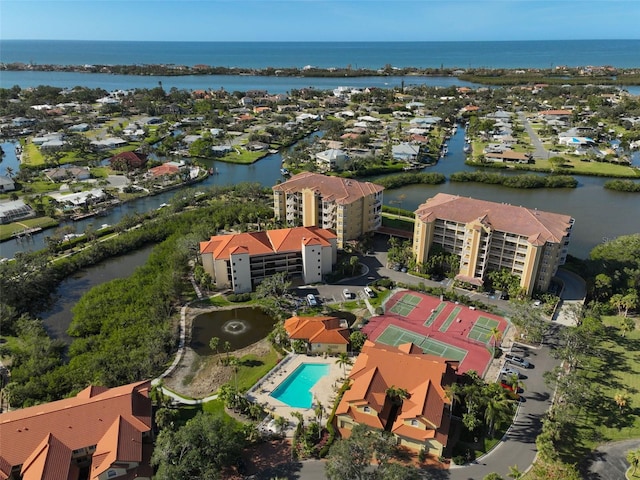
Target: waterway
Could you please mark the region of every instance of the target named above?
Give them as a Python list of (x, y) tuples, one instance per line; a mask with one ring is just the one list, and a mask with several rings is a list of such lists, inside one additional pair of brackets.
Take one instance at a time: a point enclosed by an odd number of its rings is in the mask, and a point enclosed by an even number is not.
[[(384, 204), (414, 210), (429, 197), (441, 192), (506, 203), (571, 215), (576, 220), (569, 250), (572, 255), (585, 259), (593, 247), (621, 235), (640, 232), (640, 204), (636, 194), (610, 191), (603, 188), (605, 179), (595, 177), (579, 176), (579, 187), (574, 189), (541, 189), (521, 190), (492, 185), (448, 182), (441, 185), (412, 185), (384, 192)], [(51, 310), (41, 315), (49, 332), (56, 338), (65, 338), (65, 332), (72, 318), (71, 308), (84, 293), (94, 286), (109, 280), (129, 276), (136, 267), (144, 263), (150, 251), (149, 247), (140, 251), (121, 257), (114, 258), (79, 273), (72, 278), (65, 281), (57, 291), (58, 300)], [(279, 153), (268, 156), (252, 165), (237, 165), (220, 162), (210, 162), (219, 171), (200, 184), (190, 187), (196, 189), (211, 185), (225, 185), (254, 180), (270, 187), (283, 178), (279, 171), (283, 156)], [(113, 210), (105, 217), (75, 222), (76, 229), (79, 233), (90, 223), (96, 222), (114, 224), (127, 214), (158, 208), (160, 204), (169, 202), (177, 191), (172, 191), (157, 196), (140, 199), (121, 206)], [(459, 129), (449, 141), (449, 154), (432, 167), (426, 167), (423, 171), (441, 172), (447, 176), (456, 171), (476, 169), (464, 164), (464, 129)], [(41, 249), (45, 247), (44, 239), (51, 232), (42, 232), (33, 236), (32, 241), (22, 243), (12, 240), (0, 244), (0, 256), (11, 257), (18, 251)]]
[[(607, 190), (603, 188), (605, 178), (582, 176), (576, 176), (580, 185), (574, 189), (516, 189), (484, 184), (447, 182), (441, 185), (412, 185), (384, 192), (384, 204), (396, 206), (409, 210), (414, 210), (429, 197), (441, 192), (505, 203), (570, 215), (576, 219), (573, 236), (570, 246), (570, 254), (585, 259), (594, 246), (618, 236), (640, 232), (640, 225), (637, 220), (640, 216), (640, 202), (635, 194)], [(210, 165), (217, 170), (217, 175), (212, 175), (204, 181), (188, 188), (199, 189), (207, 186), (236, 184), (242, 182), (258, 182), (269, 188), (284, 178), (279, 174), (283, 156), (278, 153), (267, 156), (252, 165), (240, 165), (211, 161)], [(82, 233), (88, 224), (115, 224), (125, 215), (157, 208), (164, 203), (169, 203), (177, 191), (171, 191), (156, 196), (139, 199), (122, 205), (112, 210), (104, 217), (87, 219), (72, 223), (78, 233)], [(459, 128), (449, 142), (448, 154), (433, 167), (426, 167), (423, 171), (441, 172), (447, 176), (454, 172), (475, 169), (464, 164), (464, 130)], [(45, 237), (50, 235), (51, 231), (43, 231), (26, 240), (10, 240), (0, 244), (0, 256), (11, 258), (19, 251), (35, 251), (46, 247)]]

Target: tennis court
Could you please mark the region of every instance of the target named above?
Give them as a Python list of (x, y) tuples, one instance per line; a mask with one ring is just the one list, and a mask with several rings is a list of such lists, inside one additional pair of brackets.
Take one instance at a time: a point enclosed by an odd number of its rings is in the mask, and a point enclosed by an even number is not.
[(440, 327), (439, 330), (442, 332), (446, 332), (455, 319), (459, 314), (462, 310), (462, 308), (460, 307), (455, 307)]
[(468, 337), (474, 340), (476, 340), (484, 343), (488, 343), (492, 335), (491, 330), (499, 325), (499, 321), (483, 316), (479, 316), (469, 332)]
[(451, 346), (444, 343), (404, 329), (393, 325), (388, 325), (381, 335), (375, 341), (393, 346), (396, 346), (407, 343), (413, 343), (422, 349), (426, 354), (430, 354), (449, 359), (461, 361), (467, 356), (467, 350), (462, 349)]
[(444, 308), (447, 304), (446, 302), (440, 302), (440, 304), (434, 309), (432, 311), (430, 315), (427, 319), (423, 325), (427, 327), (431, 326), (440, 313)]

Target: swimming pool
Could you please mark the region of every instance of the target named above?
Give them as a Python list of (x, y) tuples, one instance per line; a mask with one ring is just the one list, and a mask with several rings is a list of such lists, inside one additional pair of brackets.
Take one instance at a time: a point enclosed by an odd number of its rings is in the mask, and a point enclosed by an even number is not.
[(313, 401), (313, 397), (310, 390), (318, 381), (321, 378), (329, 373), (329, 364), (314, 364), (304, 363), (299, 366), (272, 392), (270, 396), (292, 407), (299, 408), (311, 408)]

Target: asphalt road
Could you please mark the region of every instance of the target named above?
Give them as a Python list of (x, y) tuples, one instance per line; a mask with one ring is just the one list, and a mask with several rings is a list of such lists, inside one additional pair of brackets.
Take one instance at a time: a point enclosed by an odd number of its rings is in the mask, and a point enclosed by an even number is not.
[(586, 480), (617, 480), (624, 479), (626, 470), (629, 468), (629, 464), (626, 460), (626, 455), (629, 450), (640, 448), (640, 440), (636, 439), (605, 444), (601, 446), (593, 452), (589, 459), (589, 465), (588, 472), (585, 477)]
[[(551, 356), (556, 331), (561, 327), (553, 324), (542, 347), (534, 348), (515, 343), (512, 351), (525, 358), (532, 364), (532, 368), (519, 370), (525, 375), (523, 400), (520, 404), (513, 424), (497, 447), (474, 464), (466, 466), (453, 467), (449, 470), (442, 471), (428, 470), (428, 478), (456, 480), (481, 479), (487, 474), (495, 472), (508, 479), (509, 466), (517, 465), (519, 469), (526, 470), (533, 462), (536, 455), (535, 440), (541, 428), (541, 420), (551, 404), (552, 393), (544, 382), (543, 375), (545, 371), (553, 369), (559, 362)], [(363, 288), (372, 281), (382, 277), (387, 277), (393, 280), (411, 284), (416, 284), (421, 281), (430, 286), (447, 286), (447, 280), (436, 282), (421, 279), (387, 268), (386, 239), (377, 236), (373, 254), (361, 256), (361, 261), (368, 269), (367, 274), (332, 285), (324, 285), (298, 288), (298, 295), (302, 298), (309, 293), (314, 293), (321, 302), (337, 302), (344, 301), (343, 290), (347, 288), (358, 295), (363, 295)], [(300, 463), (291, 471), (287, 472), (287, 478), (295, 479), (324, 480), (324, 461), (306, 461)], [(502, 311), (508, 311), (508, 302), (490, 298), (480, 294), (474, 294), (482, 297), (483, 302), (497, 305)]]

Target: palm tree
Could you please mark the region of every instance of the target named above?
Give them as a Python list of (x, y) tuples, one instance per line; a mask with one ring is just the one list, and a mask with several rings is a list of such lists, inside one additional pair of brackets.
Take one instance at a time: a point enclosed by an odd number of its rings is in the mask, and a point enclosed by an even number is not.
[(281, 436), (283, 436), (285, 431), (289, 424), (289, 422), (286, 418), (282, 416), (279, 416), (274, 419), (274, 424), (278, 432)]
[(628, 404), (630, 399), (630, 395), (626, 392), (617, 392), (614, 397), (614, 400), (618, 406), (620, 410), (621, 413)]
[(514, 465), (509, 467), (510, 473), (507, 475), (515, 480), (518, 480), (522, 478), (524, 474), (524, 473), (519, 470), (517, 465)]
[(496, 327), (498, 326), (495, 326), (491, 328), (490, 333), (490, 341), (491, 339), (494, 355), (495, 355), (496, 346), (497, 347), (498, 347), (502, 338), (502, 332)]
[(347, 353), (343, 352), (341, 352), (336, 360), (336, 364), (343, 367), (344, 374), (346, 377), (346, 367), (352, 365), (352, 362), (350, 358)]
[(218, 351), (220, 340), (220, 338), (218, 337), (212, 337), (210, 340), (209, 345), (210, 349), (216, 352), (216, 354), (219, 354), (219, 349)]
[(484, 417), (488, 427), (489, 427), (489, 434), (493, 435), (494, 426), (500, 426), (504, 421), (508, 419), (508, 414), (510, 411), (510, 403), (508, 399), (503, 396), (498, 397), (493, 397), (489, 398), (486, 404)]
[(451, 402), (450, 413), (450, 418), (453, 412), (456, 401), (460, 401), (463, 390), (463, 388), (460, 384), (456, 383), (452, 383), (452, 384), (445, 387), (445, 393), (447, 397)]
[(320, 428), (319, 429), (319, 439), (323, 438), (322, 437), (322, 425), (321, 423), (324, 412), (324, 408), (320, 401), (316, 398), (316, 405), (314, 408), (314, 413), (317, 419)]
[(410, 397), (409, 393), (406, 389), (392, 385), (386, 389), (385, 393), (387, 397), (391, 400), (393, 404), (398, 406), (402, 405), (404, 400)]
[(639, 449), (633, 450), (628, 451), (627, 454), (626, 458), (627, 460), (630, 464), (633, 469), (631, 475), (634, 476), (638, 467), (640, 464), (640, 447)]

